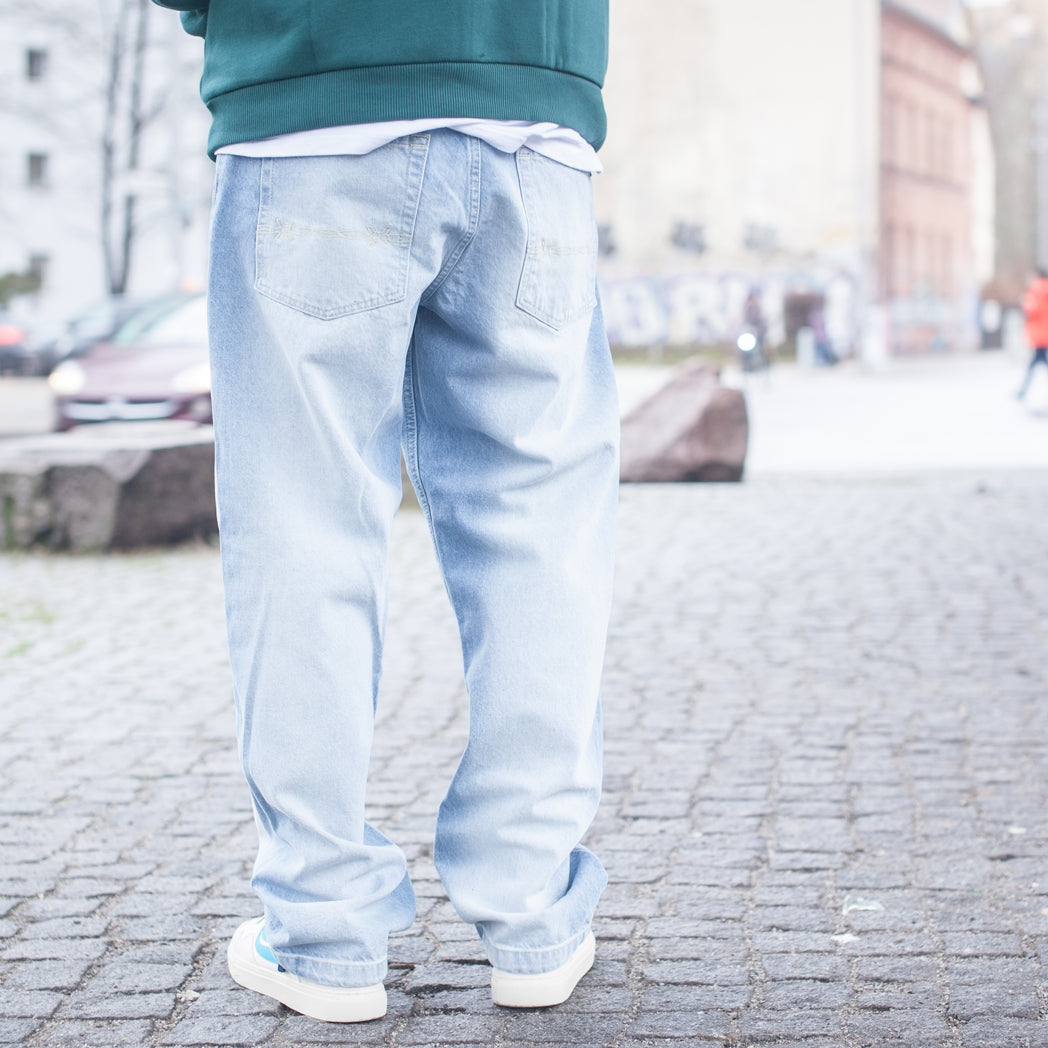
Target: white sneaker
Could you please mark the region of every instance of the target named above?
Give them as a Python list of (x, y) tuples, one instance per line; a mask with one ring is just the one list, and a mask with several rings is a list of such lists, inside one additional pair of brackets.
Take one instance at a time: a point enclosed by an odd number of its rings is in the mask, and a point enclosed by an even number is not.
[(228, 947), (227, 960), (231, 976), (239, 985), (270, 997), (299, 1013), (322, 1021), (343, 1023), (367, 1021), (383, 1017), (387, 1008), (386, 992), (382, 983), (364, 987), (338, 987), (311, 982), (286, 971), (279, 966), (267, 942), (263, 918), (256, 918), (242, 924), (235, 933)]
[(591, 931), (566, 963), (551, 972), (532, 974), (511, 973), (493, 967), (491, 983), (493, 1001), (496, 1005), (515, 1008), (540, 1008), (554, 1006), (567, 1000), (580, 980), (593, 966), (595, 954), (595, 939)]

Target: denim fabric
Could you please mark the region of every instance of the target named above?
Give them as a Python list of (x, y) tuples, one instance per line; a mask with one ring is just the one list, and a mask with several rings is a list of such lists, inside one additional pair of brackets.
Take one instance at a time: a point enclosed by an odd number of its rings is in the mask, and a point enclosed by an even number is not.
[(618, 474), (618, 416), (614, 378), (595, 289), (596, 236), (588, 176), (525, 150), (510, 155), (453, 131), (402, 138), (365, 156), (218, 159), (209, 304), (221, 544), (240, 751), (261, 838), (252, 885), (264, 904), (270, 944), (284, 968), (315, 981), (348, 986), (375, 983), (386, 973), (387, 935), (413, 922), (414, 901), (403, 853), (364, 818), (365, 789), (385, 625), (388, 539), (401, 496), (400, 452), (404, 451), (459, 624), (470, 709), (469, 742), (438, 815), (434, 856), (446, 890), (462, 918), (476, 925), (493, 965), (512, 972), (542, 972), (562, 965), (585, 936), (606, 877), (598, 860), (579, 843), (596, 812), (601, 780), (600, 677), (610, 603)]

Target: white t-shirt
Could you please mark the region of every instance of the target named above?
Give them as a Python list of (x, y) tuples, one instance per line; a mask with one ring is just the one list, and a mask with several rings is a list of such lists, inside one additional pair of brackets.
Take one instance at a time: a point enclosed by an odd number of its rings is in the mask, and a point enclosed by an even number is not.
[(298, 132), (221, 147), (216, 153), (266, 158), (300, 156), (362, 155), (404, 136), (442, 128), (449, 128), (481, 139), (503, 152), (513, 153), (523, 146), (567, 166), (590, 173), (600, 173), (602, 167), (595, 151), (576, 131), (557, 124), (463, 118), (433, 118), (429, 119), (346, 125)]

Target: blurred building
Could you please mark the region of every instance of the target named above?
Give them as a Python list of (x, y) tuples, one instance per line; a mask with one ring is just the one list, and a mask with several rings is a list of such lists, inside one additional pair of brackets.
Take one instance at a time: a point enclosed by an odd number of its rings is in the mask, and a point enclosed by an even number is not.
[(973, 339), (979, 276), (975, 251), (976, 175), (973, 103), (978, 97), (970, 54), (959, 33), (951, 32), (944, 17), (933, 21), (934, 7), (929, 1), (920, 14), (900, 2), (882, 3), (881, 38), (881, 117), (878, 290), (885, 307), (894, 352), (949, 348)]
[(605, 306), (614, 339), (625, 344), (733, 342), (742, 322), (742, 305), (751, 289), (758, 291), (773, 343), (789, 339), (818, 312), (836, 353), (881, 354), (968, 346), (975, 343), (979, 283), (991, 273), (992, 154), (977, 69), (968, 47), (963, 9), (951, 0), (810, 0), (801, 8), (768, 0), (665, 0), (656, 19), (648, 9), (612, 4), (612, 51), (607, 94), (611, 135), (602, 154), (607, 171), (596, 181)]
[(122, 287), (131, 295), (162, 293), (181, 285), (200, 284), (205, 277), (207, 220), (213, 167), (202, 152), (209, 119), (197, 95), (201, 57), (200, 42), (184, 36), (177, 18), (146, 0), (43, 0), (31, 5), (0, 1), (0, 79), (0, 134), (6, 146), (0, 159), (0, 275), (16, 273), (39, 277), (39, 292), (13, 300), (11, 308), (31, 325), (46, 328), (81, 307)]
[(972, 36), (986, 86), (986, 102), (994, 137), (997, 165), (995, 251), (995, 277), (985, 293), (1005, 306), (1018, 304), (1033, 267), (1048, 266), (1048, 0), (1002, 0), (991, 5), (973, 6), (970, 12)]
[[(602, 156), (607, 171), (596, 180), (603, 296), (612, 338), (625, 344), (733, 342), (748, 292), (757, 289), (772, 342), (784, 342), (819, 311), (836, 352), (868, 355), (969, 345), (974, 339), (977, 289), (992, 274), (992, 155), (964, 18), (956, 0), (807, 0), (803, 6), (768, 0), (663, 0), (656, 11), (643, 5), (612, 3), (612, 51), (606, 91), (611, 133)], [(202, 153), (209, 118), (197, 96), (201, 43), (182, 34), (177, 18), (146, 0), (46, 0), (30, 5), (0, 0), (0, 131), (7, 146), (0, 160), (0, 274), (33, 272), (43, 278), (39, 293), (16, 300), (17, 309), (46, 324), (118, 287), (142, 295), (203, 281), (212, 166)], [(1025, 47), (1040, 47), (1042, 21), (1033, 19)], [(1048, 5), (1048, 0), (1007, 0), (1010, 5)]]

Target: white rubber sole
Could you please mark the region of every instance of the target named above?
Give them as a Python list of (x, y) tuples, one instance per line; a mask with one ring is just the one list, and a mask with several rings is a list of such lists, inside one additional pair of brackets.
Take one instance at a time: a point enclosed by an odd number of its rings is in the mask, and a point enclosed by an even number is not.
[(255, 943), (263, 924), (263, 918), (255, 918), (241, 925), (234, 934), (227, 950), (227, 961), (230, 974), (239, 985), (272, 998), (299, 1013), (318, 1020), (337, 1023), (367, 1022), (386, 1015), (387, 1001), (385, 988), (382, 983), (360, 988), (349, 988), (330, 986), (309, 981), (282, 970), (275, 964), (259, 955)]
[(503, 1007), (518, 1008), (539, 1008), (555, 1006), (562, 1003), (568, 999), (581, 979), (593, 966), (595, 955), (595, 938), (590, 932), (566, 963), (551, 972), (534, 974), (509, 973), (494, 967), (491, 982), (493, 1003)]

